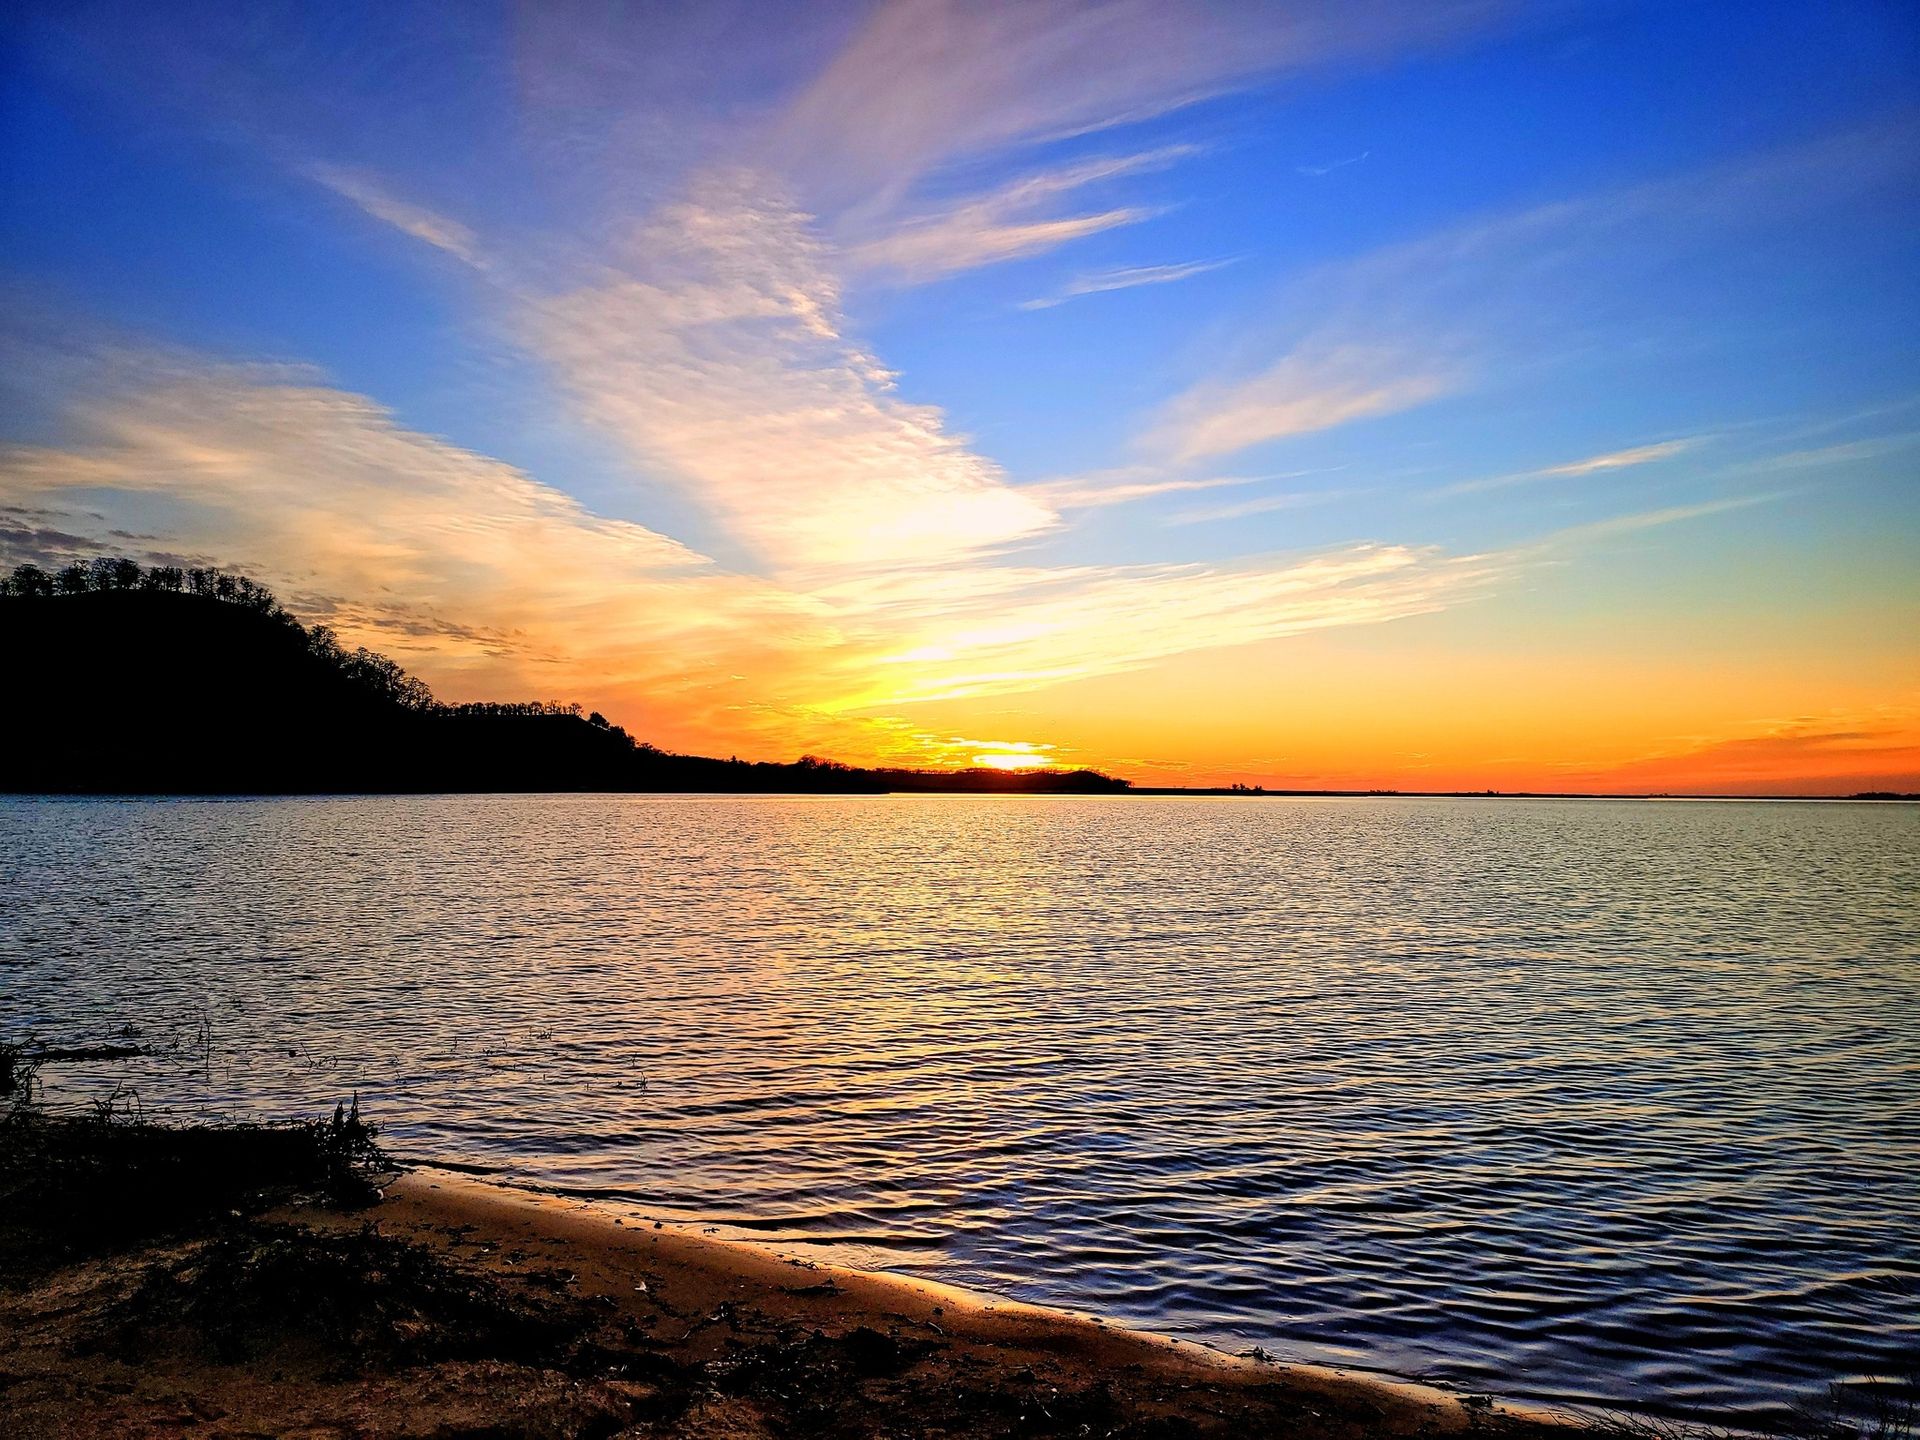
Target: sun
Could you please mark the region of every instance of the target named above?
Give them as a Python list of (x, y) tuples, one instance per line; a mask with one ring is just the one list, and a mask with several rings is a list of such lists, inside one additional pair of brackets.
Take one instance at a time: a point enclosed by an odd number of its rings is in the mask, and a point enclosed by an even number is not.
[(1001, 752), (989, 754), (981, 754), (973, 756), (973, 764), (978, 767), (1002, 770), (1023, 770), (1041, 768), (1047, 764), (1046, 756), (1030, 753)]

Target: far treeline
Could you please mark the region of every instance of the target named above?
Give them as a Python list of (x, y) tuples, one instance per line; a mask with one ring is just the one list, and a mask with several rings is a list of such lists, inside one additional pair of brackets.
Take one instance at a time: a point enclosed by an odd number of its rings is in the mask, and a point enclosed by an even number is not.
[(329, 627), (302, 625), (264, 587), (243, 576), (209, 568), (143, 567), (130, 559), (105, 557), (52, 572), (24, 564), (0, 581), (0, 657), (10, 694), (7, 744), (0, 746), (0, 790), (19, 793), (385, 793), (461, 791), (917, 792), (1120, 793), (1131, 784), (1093, 771), (935, 771), (854, 767), (809, 755), (789, 764), (669, 754), (576, 704), (537, 701), (446, 704), (393, 660), (363, 647), (346, 650)]

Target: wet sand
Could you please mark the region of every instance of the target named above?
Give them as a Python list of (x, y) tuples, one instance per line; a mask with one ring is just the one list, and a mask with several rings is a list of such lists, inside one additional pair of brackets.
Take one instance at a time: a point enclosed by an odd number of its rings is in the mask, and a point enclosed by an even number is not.
[(346, 1212), (302, 1202), (54, 1267), (0, 1288), (0, 1398), (10, 1435), (401, 1437), (481, 1437), (1064, 1436), (1227, 1436), (1365, 1437), (1567, 1433), (1541, 1417), (1428, 1389), (1318, 1368), (1265, 1363), (1133, 1332), (1084, 1317), (968, 1294), (930, 1283), (821, 1265), (644, 1219), (622, 1210), (483, 1183), (448, 1170), (418, 1169), (391, 1181), (377, 1205)]

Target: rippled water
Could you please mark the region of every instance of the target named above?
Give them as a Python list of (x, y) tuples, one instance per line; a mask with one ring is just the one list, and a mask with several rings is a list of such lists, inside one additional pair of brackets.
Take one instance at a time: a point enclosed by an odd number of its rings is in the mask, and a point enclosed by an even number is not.
[(48, 1071), (54, 1100), (79, 1100), (128, 1080), (147, 1106), (311, 1113), (356, 1088), (403, 1152), (497, 1165), (526, 1180), (826, 1246), (843, 1257), (1104, 1313), (1165, 1331), (1539, 1396), (1737, 1409), (1781, 1400), (1836, 1377), (1912, 1364), (1920, 1329), (1920, 808), (1893, 805), (979, 798), (496, 797), (224, 801), (0, 801), (0, 979), (5, 1031), (80, 1042), (132, 1021), (152, 1040), (213, 1041), (208, 1064), (183, 1055)]

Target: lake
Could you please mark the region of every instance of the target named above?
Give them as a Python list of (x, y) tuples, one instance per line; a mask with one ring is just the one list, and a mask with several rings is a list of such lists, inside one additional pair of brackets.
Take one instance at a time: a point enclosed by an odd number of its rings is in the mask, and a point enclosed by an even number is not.
[(130, 1085), (149, 1114), (310, 1115), (357, 1091), (391, 1148), (879, 1266), (1084, 1310), (1239, 1350), (1389, 1369), (1520, 1397), (1650, 1403), (1735, 1416), (1848, 1377), (1909, 1367), (1920, 1350), (1920, 807), (1808, 803), (953, 797), (462, 796), (235, 800), (0, 800), (0, 1031), (94, 1043), (131, 1024), (156, 1056), (45, 1070), (49, 1101), (76, 1104)]

